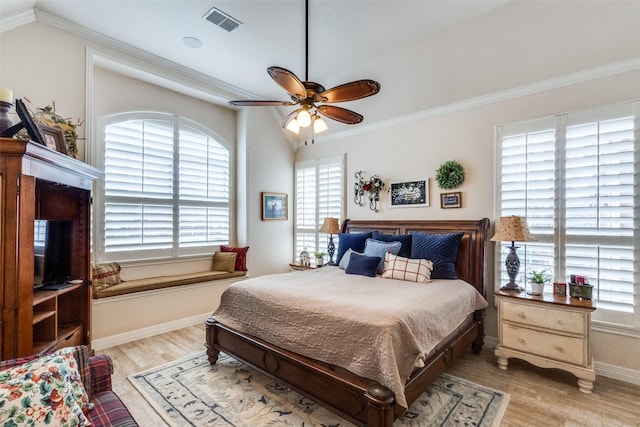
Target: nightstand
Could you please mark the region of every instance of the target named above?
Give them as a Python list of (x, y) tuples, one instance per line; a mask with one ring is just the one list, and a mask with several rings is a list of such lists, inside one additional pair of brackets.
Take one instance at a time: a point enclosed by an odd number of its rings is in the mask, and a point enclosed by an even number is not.
[(290, 263), (289, 266), (292, 270), (297, 271), (312, 270), (310, 269), (322, 268), (320, 267), (319, 267), (314, 264), (307, 266), (306, 266), (299, 264), (294, 263)]
[(519, 358), (541, 368), (557, 368), (571, 373), (577, 377), (579, 390), (585, 393), (591, 393), (595, 379), (594, 361), (590, 348), (590, 332), (591, 314), (595, 309), (595, 305), (589, 300), (551, 295), (532, 296), (524, 292), (498, 290), (494, 294), (498, 307), (498, 343), (495, 349), (495, 354), (499, 368), (507, 369), (509, 358)]

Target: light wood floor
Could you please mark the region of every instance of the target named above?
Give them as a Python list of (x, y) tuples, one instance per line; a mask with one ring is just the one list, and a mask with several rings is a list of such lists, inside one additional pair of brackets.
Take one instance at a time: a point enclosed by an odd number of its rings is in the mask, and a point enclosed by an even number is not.
[[(640, 386), (598, 376), (591, 395), (578, 392), (576, 380), (572, 375), (560, 371), (540, 369), (510, 358), (509, 369), (505, 371), (498, 369), (491, 350), (485, 349), (478, 357), (470, 353), (455, 363), (448, 372), (454, 375), (510, 394), (511, 398), (502, 422), (502, 426), (640, 426)], [(130, 375), (204, 350), (204, 325), (197, 325), (99, 351), (110, 356), (114, 363), (114, 389), (125, 403), (139, 424), (144, 427), (166, 425), (126, 378)]]

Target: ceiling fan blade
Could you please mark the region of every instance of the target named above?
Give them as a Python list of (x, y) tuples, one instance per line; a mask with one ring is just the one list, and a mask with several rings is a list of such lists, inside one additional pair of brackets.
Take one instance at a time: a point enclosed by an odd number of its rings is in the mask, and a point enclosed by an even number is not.
[(284, 101), (252, 100), (237, 100), (233, 101), (229, 101), (229, 105), (240, 106), (287, 106), (296, 105), (296, 103), (289, 101)]
[(330, 103), (351, 101), (367, 97), (378, 93), (380, 89), (380, 85), (378, 82), (371, 80), (359, 80), (331, 88), (323, 92), (317, 96), (317, 102), (326, 102)]
[(363, 121), (363, 116), (355, 112), (341, 107), (325, 105), (316, 106), (316, 110), (321, 114), (327, 117), (340, 122), (347, 124), (357, 124)]
[(288, 92), (292, 96), (299, 100), (304, 100), (307, 96), (307, 91), (304, 85), (295, 74), (288, 70), (277, 66), (272, 66), (267, 69), (269, 74), (275, 82)]

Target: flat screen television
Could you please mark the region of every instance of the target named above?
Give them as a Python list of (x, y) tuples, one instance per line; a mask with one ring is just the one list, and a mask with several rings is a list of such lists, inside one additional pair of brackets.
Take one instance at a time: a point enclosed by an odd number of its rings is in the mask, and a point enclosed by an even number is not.
[(34, 227), (34, 287), (44, 287), (68, 282), (71, 274), (71, 265), (72, 221), (48, 220), (35, 220)]

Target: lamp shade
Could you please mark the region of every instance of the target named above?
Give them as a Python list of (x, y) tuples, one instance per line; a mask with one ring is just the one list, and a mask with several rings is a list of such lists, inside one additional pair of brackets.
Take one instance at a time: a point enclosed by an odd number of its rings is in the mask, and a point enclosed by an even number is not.
[(318, 229), (318, 233), (319, 232), (330, 234), (336, 234), (340, 232), (340, 230), (339, 223), (337, 218), (329, 217), (325, 217), (322, 226)]
[(518, 216), (500, 217), (500, 229), (491, 239), (491, 241), (508, 241), (527, 242), (536, 241), (536, 239), (531, 235), (526, 222), (526, 218)]

